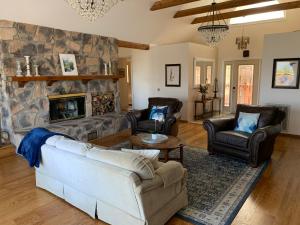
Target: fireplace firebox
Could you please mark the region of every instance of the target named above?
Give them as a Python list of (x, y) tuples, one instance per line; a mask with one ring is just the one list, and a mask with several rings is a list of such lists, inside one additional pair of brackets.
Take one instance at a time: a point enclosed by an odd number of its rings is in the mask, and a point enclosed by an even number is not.
[(49, 105), (50, 123), (52, 123), (75, 119), (84, 118), (86, 114), (85, 103), (86, 95), (84, 94), (69, 94), (67, 95), (49, 96)]

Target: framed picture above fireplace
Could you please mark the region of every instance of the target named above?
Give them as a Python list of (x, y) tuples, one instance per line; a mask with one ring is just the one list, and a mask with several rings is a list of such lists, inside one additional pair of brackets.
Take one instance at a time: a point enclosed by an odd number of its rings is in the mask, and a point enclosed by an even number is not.
[(78, 71), (77, 68), (75, 56), (74, 54), (59, 54), (62, 71), (62, 74), (66, 76), (78, 75)]

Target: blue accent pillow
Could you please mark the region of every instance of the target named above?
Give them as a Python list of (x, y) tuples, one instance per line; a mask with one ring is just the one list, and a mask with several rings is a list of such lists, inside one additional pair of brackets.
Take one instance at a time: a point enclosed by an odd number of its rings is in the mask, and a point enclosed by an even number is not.
[(149, 117), (150, 120), (156, 120), (162, 122), (166, 119), (166, 117), (168, 110), (168, 106), (152, 106)]
[(240, 131), (249, 133), (253, 133), (257, 128), (258, 121), (260, 116), (260, 113), (247, 113), (241, 112), (239, 113), (239, 117), (237, 123), (237, 124), (234, 130), (236, 131)]

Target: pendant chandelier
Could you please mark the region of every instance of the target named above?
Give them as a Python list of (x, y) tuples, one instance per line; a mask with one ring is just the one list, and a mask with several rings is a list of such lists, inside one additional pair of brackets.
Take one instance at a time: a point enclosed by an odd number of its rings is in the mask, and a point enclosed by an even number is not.
[(122, 0), (66, 0), (79, 14), (88, 20), (92, 22), (96, 20), (99, 16), (103, 16), (105, 14), (116, 4), (120, 1), (124, 1)]
[(220, 13), (217, 9), (215, 0), (214, 0), (211, 6), (211, 10), (207, 15), (208, 18), (212, 18), (206, 23), (202, 23), (198, 30), (200, 33), (202, 37), (207, 44), (212, 47), (216, 46), (219, 42), (225, 38), (229, 30), (229, 26), (227, 25), (225, 20), (221, 17)]

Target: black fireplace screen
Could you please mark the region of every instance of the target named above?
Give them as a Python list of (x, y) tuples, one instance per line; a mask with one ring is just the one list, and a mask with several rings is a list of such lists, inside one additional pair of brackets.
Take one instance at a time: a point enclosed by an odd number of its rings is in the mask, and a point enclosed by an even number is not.
[(75, 97), (60, 98), (54, 99), (50, 99), (50, 106), (49, 104), (50, 110), (50, 122), (57, 122), (67, 120), (76, 119), (85, 117), (85, 96), (77, 96)]

